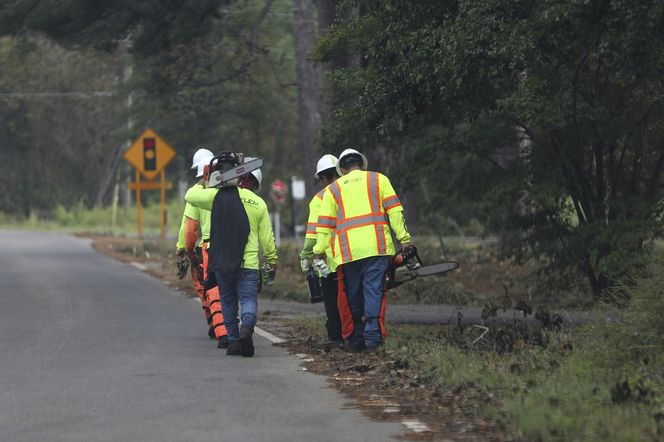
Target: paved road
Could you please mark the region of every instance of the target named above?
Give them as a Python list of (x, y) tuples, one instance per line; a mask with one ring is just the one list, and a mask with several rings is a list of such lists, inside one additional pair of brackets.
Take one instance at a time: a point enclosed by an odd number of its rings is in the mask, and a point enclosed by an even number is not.
[(368, 421), (356, 410), (343, 408), (346, 400), (328, 387), (325, 378), (299, 371), (296, 359), (257, 336), (256, 358), (227, 357), (206, 338), (199, 307), (193, 301), (134, 268), (93, 252), (87, 241), (61, 234), (0, 231), (0, 408), (0, 441), (254, 441), (384, 441), (402, 433), (401, 425)]

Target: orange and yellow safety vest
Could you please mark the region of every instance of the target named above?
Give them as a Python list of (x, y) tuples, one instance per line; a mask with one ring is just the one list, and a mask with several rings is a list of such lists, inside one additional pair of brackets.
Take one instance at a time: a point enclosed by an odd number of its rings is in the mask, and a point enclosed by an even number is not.
[[(309, 204), (309, 215), (307, 223), (307, 227), (305, 237), (305, 247), (313, 240), (314, 245), (317, 238), (316, 227), (317, 229), (320, 208), (325, 193), (329, 186), (327, 186), (315, 194)], [(331, 239), (325, 249), (326, 261), (331, 272), (335, 272), (337, 267), (332, 252)]]
[(313, 250), (317, 255), (324, 252), (324, 247), (332, 233), (332, 254), (337, 265), (373, 256), (393, 255), (395, 251), (390, 232), (390, 226), (399, 242), (409, 242), (410, 238), (403, 219), (403, 207), (388, 178), (377, 172), (353, 170), (328, 186), (322, 200), (316, 227), (317, 242)]

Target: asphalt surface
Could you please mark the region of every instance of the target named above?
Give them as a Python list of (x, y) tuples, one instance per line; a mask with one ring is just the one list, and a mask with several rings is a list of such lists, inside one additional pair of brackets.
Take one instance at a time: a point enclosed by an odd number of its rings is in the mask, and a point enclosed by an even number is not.
[(401, 424), (368, 421), (359, 411), (346, 406), (347, 400), (327, 386), (326, 378), (301, 371), (296, 358), (256, 335), (256, 358), (228, 357), (207, 338), (199, 304), (137, 269), (94, 252), (87, 241), (63, 234), (0, 231), (0, 358), (0, 441), (292, 441), (384, 441), (404, 433)]

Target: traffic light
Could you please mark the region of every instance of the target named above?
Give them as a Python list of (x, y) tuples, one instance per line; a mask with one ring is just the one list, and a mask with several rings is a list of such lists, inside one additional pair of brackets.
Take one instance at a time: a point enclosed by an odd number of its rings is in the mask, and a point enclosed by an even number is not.
[(156, 171), (156, 142), (155, 138), (144, 138), (143, 141), (144, 165), (144, 171)]

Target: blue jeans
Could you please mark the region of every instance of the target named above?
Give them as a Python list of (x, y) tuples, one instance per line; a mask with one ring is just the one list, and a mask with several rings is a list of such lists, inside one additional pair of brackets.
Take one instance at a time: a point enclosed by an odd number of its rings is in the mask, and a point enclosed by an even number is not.
[[(388, 256), (375, 256), (343, 264), (343, 274), (345, 287), (349, 305), (355, 325), (349, 340), (351, 345), (356, 347), (361, 345), (376, 346), (383, 342), (378, 319), (380, 313), (385, 285), (385, 276), (388, 266)], [(360, 322), (363, 315), (366, 322), (363, 330)]]
[(219, 288), (225, 325), (227, 332), (229, 341), (234, 341), (239, 340), (238, 308), (240, 308), (242, 324), (249, 327), (255, 327), (257, 316), (257, 300), (260, 278), (260, 274), (258, 270), (242, 268), (237, 275), (232, 275), (216, 272), (215, 273)]

